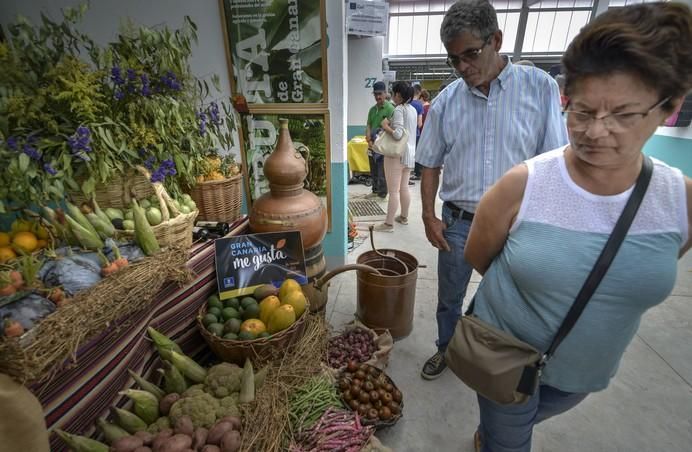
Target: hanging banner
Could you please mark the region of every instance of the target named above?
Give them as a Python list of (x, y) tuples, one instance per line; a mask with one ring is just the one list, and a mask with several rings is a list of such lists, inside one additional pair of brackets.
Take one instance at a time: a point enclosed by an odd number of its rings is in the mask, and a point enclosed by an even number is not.
[(301, 235), (299, 231), (252, 234), (218, 239), (214, 242), (215, 250), (217, 282), (220, 299), (227, 299), (253, 293), (256, 287), (265, 284), (272, 284), (278, 288), (286, 278), (294, 279), (301, 285), (308, 284)]
[(234, 83), (233, 93), (244, 97), (247, 104), (291, 103), (295, 104), (314, 103), (326, 103), (326, 69), (323, 65), (326, 58), (326, 36), (323, 26), (321, 0), (223, 0), (222, 5), (225, 19), (227, 44), (229, 50)]

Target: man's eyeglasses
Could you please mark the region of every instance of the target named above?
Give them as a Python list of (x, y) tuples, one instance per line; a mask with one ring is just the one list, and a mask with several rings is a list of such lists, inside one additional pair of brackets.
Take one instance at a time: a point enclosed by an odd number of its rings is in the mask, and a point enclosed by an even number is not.
[(670, 96), (663, 99), (644, 112), (613, 113), (601, 117), (597, 117), (587, 112), (572, 110), (569, 109), (569, 102), (566, 106), (564, 111), (567, 115), (567, 125), (572, 131), (581, 132), (586, 131), (595, 120), (602, 120), (605, 128), (614, 133), (621, 133), (629, 130), (636, 126), (639, 121), (664, 104), (672, 98)]
[(462, 61), (467, 64), (471, 63), (478, 59), (482, 53), (484, 48), (489, 44), (491, 39), (493, 35), (492, 34), (486, 38), (481, 46), (473, 49), (469, 49), (462, 53), (457, 55), (449, 54), (446, 59), (446, 64), (452, 68), (456, 68)]

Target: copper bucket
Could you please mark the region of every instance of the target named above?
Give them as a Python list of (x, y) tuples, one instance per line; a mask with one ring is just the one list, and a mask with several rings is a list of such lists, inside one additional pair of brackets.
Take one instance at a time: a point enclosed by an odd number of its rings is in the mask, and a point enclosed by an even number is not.
[(388, 329), (395, 340), (408, 336), (413, 328), (413, 323), (418, 261), (413, 255), (399, 250), (391, 249), (376, 249), (374, 244), (373, 235), (371, 226), (371, 243), (373, 250), (365, 252), (357, 258), (357, 264), (364, 265), (377, 269), (380, 274), (357, 270), (357, 309), (356, 316), (367, 326), (378, 332)]

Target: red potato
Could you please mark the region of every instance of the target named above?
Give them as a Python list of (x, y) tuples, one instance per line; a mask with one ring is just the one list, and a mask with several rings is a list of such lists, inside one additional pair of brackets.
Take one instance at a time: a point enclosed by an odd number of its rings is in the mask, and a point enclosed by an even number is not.
[(242, 423), (240, 418), (236, 416), (226, 416), (217, 421), (217, 423), (225, 422), (229, 422), (233, 425), (233, 429), (239, 431), (241, 431)]
[(187, 449), (192, 445), (192, 439), (190, 436), (182, 434), (175, 434), (166, 440), (160, 452), (183, 452)]
[(150, 446), (152, 443), (155, 436), (151, 433), (146, 431), (138, 431), (140, 432), (136, 432), (134, 436), (136, 436), (142, 439), (144, 447), (145, 446)]
[(2, 287), (0, 287), (0, 296), (8, 296), (12, 295), (16, 292), (16, 288), (10, 283), (8, 283), (8, 284)]
[(196, 450), (200, 450), (207, 442), (208, 430), (203, 427), (199, 427), (194, 431), (193, 438), (192, 448)]
[(220, 445), (222, 439), (225, 433), (229, 431), (233, 431), (233, 424), (230, 422), (218, 422), (209, 430), (207, 438), (207, 444)]
[(24, 284), (24, 280), (22, 275), (19, 271), (13, 270), (9, 272), (9, 275), (12, 281), (12, 285), (16, 288), (14, 289), (20, 289)]
[(221, 450), (218, 446), (214, 445), (205, 445), (201, 450), (201, 452), (221, 452)]
[(191, 436), (194, 432), (194, 427), (191, 418), (188, 416), (181, 416), (176, 422), (174, 428), (174, 432), (177, 434), (183, 434), (187, 436)]
[(152, 442), (152, 448), (154, 452), (161, 452), (166, 441), (173, 435), (173, 431), (170, 429), (164, 429), (155, 436)]
[(159, 403), (159, 409), (162, 415), (166, 416), (169, 414), (171, 406), (180, 399), (180, 395), (176, 393), (170, 393), (161, 399)]
[(127, 436), (118, 439), (111, 444), (110, 451), (113, 452), (132, 452), (139, 447), (143, 446), (143, 442), (142, 439), (136, 436)]
[(152, 449), (146, 446), (142, 446), (137, 448), (132, 452), (152, 452)]
[(241, 437), (240, 432), (233, 430), (225, 433), (221, 441), (221, 452), (236, 452), (240, 449), (241, 441)]

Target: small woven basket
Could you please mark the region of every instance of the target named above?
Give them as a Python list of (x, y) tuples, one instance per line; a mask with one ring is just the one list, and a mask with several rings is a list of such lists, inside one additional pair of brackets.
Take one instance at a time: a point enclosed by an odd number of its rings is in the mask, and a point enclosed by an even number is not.
[[(151, 178), (150, 174), (146, 168), (140, 166), (136, 167), (138, 175), (132, 178), (132, 187), (142, 186), (142, 180), (146, 181), (152, 194), (155, 194), (159, 201), (161, 211), (163, 220), (160, 224), (151, 227), (160, 247), (167, 247), (172, 245), (181, 246), (187, 248), (191, 247), (193, 238), (192, 233), (195, 219), (198, 214), (198, 210), (185, 214), (179, 212), (175, 206), (170, 203), (172, 200), (162, 184), (159, 182), (150, 182)], [(127, 230), (116, 230), (116, 238), (126, 240), (134, 240), (136, 232)], [(144, 190), (137, 191), (139, 192), (132, 191), (136, 198), (143, 196)], [(105, 203), (104, 207), (111, 207)], [(128, 197), (131, 201), (132, 196)]]
[[(361, 415), (360, 422), (364, 425), (372, 425), (377, 430), (394, 425), (402, 416), (404, 406), (403, 399), (399, 403), (399, 413), (387, 420), (375, 419), (369, 419)], [(375, 377), (387, 383), (391, 384), (393, 388), (398, 390), (398, 388), (391, 379), (385, 372), (374, 366), (367, 364), (359, 364), (359, 366), (366, 366), (369, 372), (374, 372)], [(352, 379), (353, 374), (349, 373), (345, 370), (340, 372), (336, 385), (343, 378)], [(338, 387), (337, 390), (339, 392), (342, 402), (347, 409), (353, 411), (348, 402), (344, 400)]]
[(290, 327), (275, 334), (270, 337), (251, 340), (236, 340), (224, 339), (211, 334), (202, 323), (202, 319), (207, 312), (208, 307), (205, 302), (198, 312), (197, 321), (198, 328), (202, 336), (216, 356), (224, 361), (242, 366), (248, 357), (256, 367), (283, 356), (304, 334), (307, 316), (310, 315), (308, 308)]
[(200, 182), (191, 190), (190, 195), (195, 202), (199, 210), (199, 220), (214, 221), (231, 223), (240, 217), (241, 213), (242, 198), (241, 189), (242, 175), (239, 174), (230, 178), (214, 181)]

